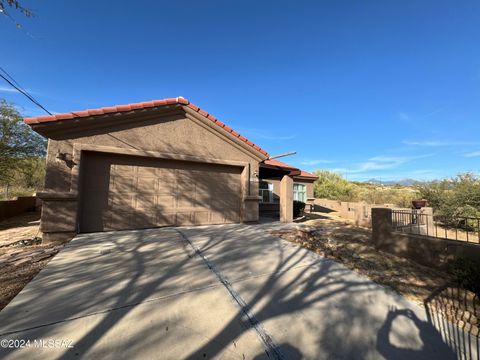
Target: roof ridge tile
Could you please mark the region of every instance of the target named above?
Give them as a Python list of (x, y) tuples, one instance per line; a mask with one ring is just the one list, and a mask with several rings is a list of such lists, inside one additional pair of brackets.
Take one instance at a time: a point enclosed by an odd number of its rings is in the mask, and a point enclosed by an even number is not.
[(45, 116), (31, 117), (24, 118), (24, 123), (31, 125), (48, 122), (52, 122), (71, 119), (78, 118), (102, 115), (120, 112), (126, 112), (148, 108), (178, 104), (187, 106), (196, 112), (205, 117), (221, 128), (238, 138), (265, 156), (269, 157), (269, 154), (264, 150), (210, 114), (181, 96), (174, 98), (169, 98), (149, 101), (133, 103), (121, 105), (76, 111)]

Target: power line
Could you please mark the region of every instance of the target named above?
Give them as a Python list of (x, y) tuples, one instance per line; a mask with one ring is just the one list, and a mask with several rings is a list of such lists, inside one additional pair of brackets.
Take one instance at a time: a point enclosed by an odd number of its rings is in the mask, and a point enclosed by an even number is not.
[(25, 96), (33, 103), (39, 107), (50, 115), (52, 115), (53, 114), (49, 111), (42, 105), (31, 95), (24, 89), (21, 87), (19, 83), (2, 68), (0, 66), (0, 69), (6, 76), (0, 73), (0, 77), (4, 79), (8, 84), (14, 88), (19, 92)]
[(1, 71), (14, 83), (18, 86), (18, 87), (23, 89), (23, 87), (11, 76), (10, 75), (6, 70), (1, 67), (0, 66), (0, 71)]
[[(51, 113), (47, 110), (30, 94), (4, 69), (1, 66), (0, 69), (16, 86), (15, 88), (20, 91), (39, 107), (40, 107), (49, 114), (51, 115)], [(8, 80), (6, 79), (2, 76), (7, 82)], [(14, 85), (9, 82), (12, 86)]]

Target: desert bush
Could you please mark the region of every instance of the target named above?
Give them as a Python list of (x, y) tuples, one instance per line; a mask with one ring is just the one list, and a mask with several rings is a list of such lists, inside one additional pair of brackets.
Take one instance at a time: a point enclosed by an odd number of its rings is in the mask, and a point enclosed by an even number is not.
[(468, 258), (459, 257), (452, 261), (449, 265), (449, 273), (453, 276), (454, 280), (459, 286), (474, 292), (480, 296), (480, 263)]
[(393, 204), (400, 207), (411, 207), (411, 201), (418, 197), (418, 190), (407, 187), (402, 187), (384, 186), (376, 184), (372, 184), (357, 182), (352, 182), (345, 179), (338, 173), (323, 170), (314, 172), (319, 178), (314, 184), (314, 193), (316, 198), (325, 198), (333, 200), (348, 201), (350, 202), (363, 201), (370, 204)]
[(318, 170), (313, 173), (319, 177), (314, 184), (314, 195), (318, 198), (326, 198), (334, 200), (347, 201), (356, 201), (358, 190), (358, 186), (350, 182), (343, 178), (340, 174), (324, 170)]
[(433, 207), (436, 215), (440, 215), (445, 225), (454, 226), (462, 225), (467, 226), (472, 229), (478, 226), (476, 221), (463, 222), (458, 224), (459, 218), (470, 217), (476, 218), (480, 217), (480, 178), (472, 173), (462, 173), (451, 179), (447, 179), (439, 181), (434, 181), (418, 185), (418, 190), (421, 197), (428, 200), (429, 206)]

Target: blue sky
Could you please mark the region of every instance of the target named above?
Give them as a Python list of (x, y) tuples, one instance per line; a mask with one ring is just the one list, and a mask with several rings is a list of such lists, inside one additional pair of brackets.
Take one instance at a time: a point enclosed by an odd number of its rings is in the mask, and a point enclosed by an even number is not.
[[(190, 1), (31, 1), (23, 0), (23, 4), (35, 11), (35, 18), (27, 19), (16, 13), (11, 14), (24, 25), (20, 31), (8, 18), (0, 17), (2, 44), (0, 64), (52, 112), (62, 112), (170, 97), (183, 96), (214, 115), (273, 154), (294, 150), (299, 153), (283, 160), (306, 170), (332, 169), (354, 180), (413, 178), (423, 180), (454, 175), (464, 171), (480, 172), (480, 4), (477, 0), (447, 1), (340, 1), (252, 1), (248, 0)], [(25, 115), (41, 115), (41, 110), (0, 82), (0, 96), (16, 103)]]

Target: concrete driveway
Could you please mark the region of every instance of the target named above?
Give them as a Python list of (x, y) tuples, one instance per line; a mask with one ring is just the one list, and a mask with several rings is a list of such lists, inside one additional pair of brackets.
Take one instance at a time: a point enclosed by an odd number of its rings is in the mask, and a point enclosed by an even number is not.
[(427, 321), (423, 310), (399, 296), (338, 264), (268, 234), (265, 230), (272, 225), (226, 225), (189, 228), (171, 228), (78, 235), (0, 314), (0, 339), (18, 340), (6, 345), (25, 346), (19, 349), (0, 348), (0, 358), (15, 359), (65, 359), (69, 358), (146, 359), (201, 359), (205, 358), (246, 359), (378, 359), (456, 359), (455, 352), (444, 341), (440, 333)]

